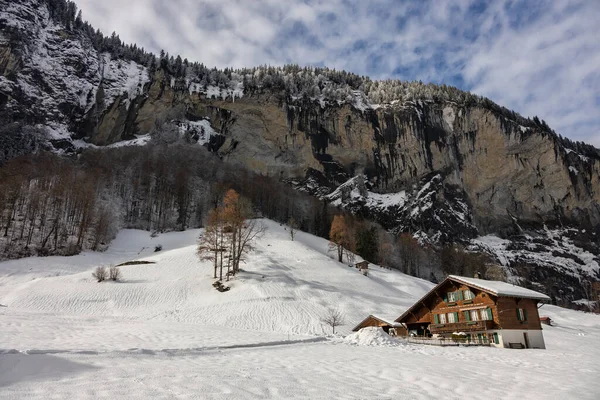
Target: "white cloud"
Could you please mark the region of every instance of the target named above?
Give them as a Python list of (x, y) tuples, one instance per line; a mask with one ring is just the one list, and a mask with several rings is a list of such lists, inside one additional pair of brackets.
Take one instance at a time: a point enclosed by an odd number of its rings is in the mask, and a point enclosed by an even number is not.
[(100, 2), (89, 0), (76, 0), (88, 20), (106, 33), (117, 31), (123, 40), (136, 43), (158, 53), (161, 49), (211, 66), (238, 67), (289, 63), (326, 65), (381, 79), (396, 78), (452, 84), (490, 98), (527, 116), (537, 115), (545, 120), (558, 132), (577, 140), (587, 140), (599, 146), (600, 43), (596, 30), (600, 15), (600, 2), (580, 0), (551, 0), (537, 2), (501, 0), (488, 3), (484, 10), (477, 10), (481, 3), (473, 0), (433, 2), (398, 2), (390, 0), (361, 1), (357, 0), (172, 0), (167, 2), (160, 0), (107, 0)]

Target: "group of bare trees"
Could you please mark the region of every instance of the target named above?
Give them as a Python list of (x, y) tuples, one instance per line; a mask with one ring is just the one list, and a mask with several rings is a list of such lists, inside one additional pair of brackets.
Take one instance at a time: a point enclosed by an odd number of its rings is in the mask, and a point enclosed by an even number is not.
[(32, 255), (74, 254), (84, 249), (101, 250), (116, 234), (121, 227), (141, 229), (158, 232), (201, 227), (209, 212), (221, 203), (226, 191), (231, 188), (253, 204), (259, 215), (286, 223), (293, 215), (296, 228), (319, 235), (326, 235), (330, 224), (328, 206), (316, 198), (296, 191), (288, 185), (270, 177), (255, 174), (238, 166), (227, 164), (205, 149), (179, 143), (139, 147), (86, 150), (75, 159), (42, 153), (13, 158), (0, 168), (0, 258), (15, 258)]
[(98, 283), (108, 280), (114, 281), (116, 282), (121, 280), (122, 276), (120, 268), (117, 266), (112, 266), (108, 267), (104, 266), (98, 266), (92, 274), (92, 277), (97, 280)]
[(105, 202), (100, 194), (100, 184), (99, 175), (93, 172), (81, 172), (72, 163), (50, 156), (42, 156), (31, 159), (11, 162), (0, 170), (0, 252), (9, 257), (54, 253), (65, 254), (73, 254), (82, 248), (98, 249), (112, 238), (118, 229), (117, 223), (119, 210), (114, 208), (114, 203)]
[(434, 281), (441, 278), (445, 275), (452, 274), (467, 276), (473, 276), (479, 272), (485, 279), (506, 280), (506, 275), (504, 268), (493, 263), (489, 256), (482, 253), (469, 252), (460, 245), (452, 244), (441, 246), (434, 246), (420, 243), (412, 233), (402, 233), (395, 236), (386, 231), (379, 225), (361, 220), (350, 214), (338, 214), (333, 217), (329, 233), (329, 247), (336, 255), (337, 261), (350, 263), (354, 262), (354, 255), (358, 254), (364, 259), (373, 263), (377, 263), (383, 267), (397, 269), (406, 274)]
[(342, 263), (345, 255), (347, 262), (352, 263), (354, 260), (354, 255), (353, 251), (355, 246), (354, 236), (346, 221), (346, 218), (342, 215), (335, 215), (332, 222), (329, 237), (330, 240), (329, 245), (330, 250), (334, 250), (336, 252), (338, 261)]
[(198, 253), (201, 258), (212, 261), (214, 268), (214, 278), (223, 281), (223, 269), (226, 268), (226, 279), (240, 271), (240, 262), (244, 260), (244, 256), (253, 249), (254, 240), (261, 236), (266, 228), (255, 219), (250, 219), (252, 215), (251, 203), (246, 198), (241, 198), (235, 190), (231, 189), (226, 192), (221, 204), (209, 212), (205, 229), (198, 246)]
[(406, 273), (418, 276), (420, 271), (420, 266), (424, 259), (423, 255), (426, 251), (411, 234), (401, 234), (396, 238), (387, 232), (380, 226), (376, 224), (358, 220), (351, 215), (338, 214), (333, 217), (329, 233), (329, 249), (335, 252), (339, 262), (343, 262), (344, 258), (349, 263), (354, 262), (356, 253), (364, 259), (373, 263), (378, 263), (383, 267), (399, 269)]

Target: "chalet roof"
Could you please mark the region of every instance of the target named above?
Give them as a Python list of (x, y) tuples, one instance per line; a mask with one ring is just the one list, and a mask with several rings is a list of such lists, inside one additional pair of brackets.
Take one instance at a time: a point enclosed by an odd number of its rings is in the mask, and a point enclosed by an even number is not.
[(450, 275), (448, 278), (455, 281), (483, 290), (500, 297), (514, 297), (534, 299), (545, 301), (551, 301), (550, 297), (544, 294), (528, 289), (508, 283), (500, 281), (489, 281), (487, 280)]
[(388, 316), (374, 315), (373, 314), (369, 316), (371, 316), (377, 319), (390, 325), (391, 326), (401, 326), (401, 324), (395, 322), (395, 319), (398, 317), (389, 315)]
[(416, 307), (420, 304), (440, 287), (449, 281), (453, 281), (464, 284), (468, 286), (476, 288), (500, 297), (511, 297), (535, 299), (542, 301), (551, 301), (550, 297), (544, 294), (528, 289), (500, 281), (490, 281), (481, 279), (464, 277), (453, 275), (449, 275), (449, 276), (433, 288), (417, 301), (399, 317), (394, 321), (400, 322)]
[(403, 325), (395, 321), (396, 317), (394, 316), (382, 316), (370, 314), (368, 317), (364, 319), (351, 330), (353, 331), (357, 331), (360, 326), (370, 318), (374, 318), (392, 327), (400, 327)]

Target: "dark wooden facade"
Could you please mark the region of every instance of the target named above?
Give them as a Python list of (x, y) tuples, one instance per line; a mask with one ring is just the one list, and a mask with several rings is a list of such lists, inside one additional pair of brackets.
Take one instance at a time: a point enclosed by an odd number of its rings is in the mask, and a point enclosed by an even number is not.
[[(500, 295), (486, 289), (455, 280), (449, 277), (428, 293), (395, 321), (405, 325), (407, 334), (413, 336), (436, 337), (451, 337), (458, 334), (483, 340), (502, 347), (511, 347), (519, 342), (522, 347), (545, 347), (541, 333), (541, 326), (538, 310), (539, 299)], [(506, 343), (503, 342), (502, 335), (506, 338)]]

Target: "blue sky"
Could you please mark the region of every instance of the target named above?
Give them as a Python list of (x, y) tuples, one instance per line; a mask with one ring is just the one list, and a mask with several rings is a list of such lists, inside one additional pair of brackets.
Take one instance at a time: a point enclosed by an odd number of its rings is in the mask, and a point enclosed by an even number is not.
[(487, 97), (526, 116), (538, 115), (560, 134), (600, 146), (600, 26), (600, 0), (456, 0), (416, 1), (370, 0), (308, 0), (300, 1), (268, 0), (108, 0), (76, 0), (87, 20), (107, 34), (116, 31), (124, 41), (133, 42), (157, 53), (161, 49), (210, 66), (233, 67), (295, 63), (302, 65), (323, 65), (381, 79), (392, 78), (449, 84)]

